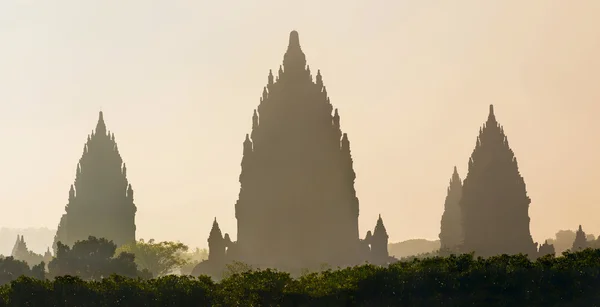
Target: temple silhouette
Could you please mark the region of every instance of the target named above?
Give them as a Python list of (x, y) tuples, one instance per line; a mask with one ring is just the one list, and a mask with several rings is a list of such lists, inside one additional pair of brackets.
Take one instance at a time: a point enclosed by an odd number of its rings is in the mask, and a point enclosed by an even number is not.
[(29, 249), (23, 235), (17, 235), (17, 238), (12, 250), (11, 255), (16, 260), (24, 261), (31, 267), (39, 264), (44, 261), (46, 265), (52, 260), (52, 255), (49, 249), (42, 255), (34, 252)]
[(496, 120), (493, 105), (490, 105), (488, 118), (484, 126), (480, 129), (475, 148), (469, 160), (468, 167), (468, 173), (463, 182), (461, 199), (459, 203), (464, 237), (460, 249), (463, 253), (475, 252), (479, 256), (490, 256), (502, 254), (516, 254), (521, 253), (534, 257), (538, 255), (537, 243), (534, 243), (530, 231), (530, 218), (528, 214), (530, 199), (527, 195), (525, 182), (519, 171), (516, 157), (510, 147), (502, 126)]
[(56, 252), (57, 241), (70, 246), (77, 241), (86, 239), (90, 236), (111, 240), (118, 245), (134, 242), (136, 229), (135, 220), (136, 207), (133, 198), (133, 190), (127, 179), (127, 169), (121, 158), (115, 139), (114, 134), (107, 131), (102, 112), (100, 112), (96, 128), (88, 137), (78, 164), (74, 183), (70, 188), (68, 202), (57, 229), (53, 247)]
[(545, 242), (543, 244), (539, 246), (538, 255), (540, 257), (547, 256), (545, 255), (550, 255), (555, 256), (556, 254), (555, 248), (554, 245), (548, 243), (548, 240), (545, 240)]
[(588, 243), (586, 234), (583, 230), (581, 225), (579, 225), (579, 227), (577, 231), (576, 230), (576, 235), (573, 244), (570, 251), (575, 252), (580, 251), (589, 247), (589, 243)]
[(452, 251), (456, 252), (463, 242), (463, 235), (461, 214), (460, 205), (459, 203), (462, 197), (462, 181), (459, 175), (456, 166), (454, 169), (447, 192), (444, 207), (444, 212), (441, 221), (441, 230), (439, 236), (440, 240), (441, 250), (450, 252)]
[(380, 217), (372, 234), (368, 234), (364, 241), (359, 238), (359, 203), (354, 186), (355, 175), (348, 136), (340, 130), (340, 115), (330, 102), (320, 71), (316, 73), (314, 80), (300, 45), (298, 33), (293, 30), (289, 37), (289, 44), (276, 77), (270, 70), (258, 107), (252, 114), (252, 134), (247, 134), (243, 143), (243, 154), (239, 179), (241, 185), (238, 200), (235, 206), (235, 216), (237, 220), (237, 242), (232, 242), (227, 234), (223, 235), (215, 218), (209, 237), (209, 259), (195, 267), (193, 274), (216, 275), (226, 262), (239, 261), (257, 268), (273, 268), (293, 272), (304, 269), (318, 269), (326, 265), (332, 267), (342, 267), (355, 265), (365, 262), (384, 264), (390, 260), (387, 250), (387, 233)]

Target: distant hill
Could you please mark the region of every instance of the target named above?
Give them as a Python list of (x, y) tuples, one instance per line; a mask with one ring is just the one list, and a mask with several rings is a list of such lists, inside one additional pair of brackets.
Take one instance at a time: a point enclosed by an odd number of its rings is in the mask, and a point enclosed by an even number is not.
[(34, 253), (43, 254), (49, 246), (51, 249), (56, 231), (46, 228), (25, 228), (21, 229), (13, 228), (4, 228), (0, 228), (0, 254), (7, 256), (10, 256), (17, 237), (17, 235), (23, 235), (26, 243), (29, 250), (36, 252)]
[(396, 243), (392, 243), (388, 244), (388, 251), (390, 255), (395, 257), (399, 259), (405, 257), (416, 255), (424, 253), (429, 253), (439, 249), (440, 247), (440, 240), (431, 241), (424, 239), (412, 239), (410, 240), (404, 241)]

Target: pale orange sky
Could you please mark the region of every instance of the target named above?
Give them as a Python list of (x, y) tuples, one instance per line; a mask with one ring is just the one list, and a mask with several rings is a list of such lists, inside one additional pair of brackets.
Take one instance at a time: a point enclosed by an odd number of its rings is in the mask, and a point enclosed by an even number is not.
[(238, 194), (242, 141), (250, 130), (252, 110), (256, 108), (270, 68), (276, 71), (283, 58), (290, 30), (299, 30), (301, 43), (312, 70), (321, 69), (332, 103), (340, 110), (342, 129), (349, 134), (357, 176), (356, 187), (360, 201), (361, 237), (375, 225), (377, 214), (382, 213), (391, 241), (437, 237), (446, 190), (454, 164), (463, 179), (479, 128), (487, 117), (488, 105), (492, 103), (514, 149), (532, 201), (530, 209), (532, 235), (539, 242), (561, 229), (574, 229), (581, 223), (586, 231), (600, 234), (600, 217), (598, 114), (600, 110), (600, 0), (516, 0), (280, 1), (217, 1), (77, 0), (31, 1), (0, 0), (0, 142), (0, 225), (8, 227), (45, 226), (55, 228), (63, 211), (87, 134), (95, 127), (99, 109), (104, 111), (108, 128), (114, 132), (136, 194), (138, 238), (181, 241), (194, 246), (205, 246), (213, 217), (217, 217), (223, 231), (236, 238), (234, 206)]

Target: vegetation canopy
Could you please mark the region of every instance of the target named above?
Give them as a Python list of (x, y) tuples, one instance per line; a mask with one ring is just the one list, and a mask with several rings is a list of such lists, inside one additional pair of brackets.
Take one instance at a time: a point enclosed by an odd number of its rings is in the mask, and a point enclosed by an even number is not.
[(178, 242), (170, 242), (166, 241), (162, 242), (155, 242), (153, 238), (146, 242), (141, 238), (139, 241), (121, 246), (117, 250), (118, 253), (125, 252), (135, 255), (135, 262), (140, 270), (147, 270), (155, 277), (160, 277), (171, 273), (175, 270), (187, 264), (188, 260), (182, 256), (182, 253), (187, 252), (188, 248), (185, 244)]
[[(59, 276), (50, 281), (30, 273), (0, 287), (0, 306), (277, 306), (511, 306), (592, 306), (600, 297), (597, 290), (600, 285), (600, 249), (586, 249), (575, 253), (565, 252), (562, 257), (546, 256), (532, 262), (524, 255), (509, 256), (503, 255), (484, 259), (468, 254), (457, 256), (427, 258), (395, 263), (385, 267), (369, 265), (307, 274), (295, 279), (289, 274), (268, 269), (234, 272), (218, 283), (205, 276), (197, 277), (169, 275), (155, 279), (129, 278), (115, 275), (98, 280), (85, 281), (78, 277)], [(7, 266), (13, 265), (16, 270), (24, 270), (13, 259), (7, 258), (1, 260), (0, 278), (6, 282)]]

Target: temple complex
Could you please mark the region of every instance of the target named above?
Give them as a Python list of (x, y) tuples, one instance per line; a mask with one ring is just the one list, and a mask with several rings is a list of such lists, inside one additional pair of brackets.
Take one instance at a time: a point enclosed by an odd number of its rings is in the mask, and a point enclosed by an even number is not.
[(439, 236), (440, 240), (441, 250), (450, 251), (456, 251), (462, 243), (463, 239), (461, 213), (459, 202), (460, 202), (462, 195), (462, 181), (459, 175), (456, 166), (455, 168), (450, 181), (444, 206), (444, 212), (441, 221), (441, 230)]
[(477, 138), (476, 145), (468, 164), (468, 173), (463, 183), (460, 204), (464, 240), (461, 249), (464, 253), (474, 252), (479, 256), (490, 256), (502, 254), (516, 254), (521, 253), (535, 257), (537, 253), (537, 244), (533, 242), (530, 232), (530, 218), (528, 214), (530, 199), (527, 195), (525, 182), (519, 171), (516, 157), (510, 147), (502, 126), (498, 124), (494, 112), (494, 108), (490, 104), (488, 119), (481, 129)]
[(112, 240), (117, 246), (135, 241), (135, 233), (136, 229), (135, 220), (136, 207), (133, 198), (133, 190), (127, 179), (127, 169), (121, 158), (115, 139), (114, 134), (107, 131), (102, 112), (100, 112), (96, 128), (88, 137), (83, 150), (83, 154), (77, 166), (74, 184), (70, 186), (68, 202), (58, 227), (54, 242), (54, 249), (58, 241), (71, 246), (77, 241), (86, 239), (90, 236)]
[(237, 242), (231, 242), (228, 235), (223, 236), (215, 220), (209, 237), (210, 259), (196, 268), (194, 274), (205, 272), (207, 267), (234, 260), (256, 267), (293, 271), (319, 268), (325, 265), (332, 267), (344, 267), (369, 261), (365, 255), (365, 248), (377, 247), (377, 253), (386, 254), (388, 249), (378, 245), (388, 238), (380, 218), (377, 224), (372, 243), (360, 240), (358, 227), (359, 205), (354, 186), (355, 176), (349, 138), (340, 128), (340, 115), (330, 102), (320, 71), (313, 76), (300, 45), (298, 32), (294, 31), (290, 35), (287, 51), (276, 76), (270, 71), (257, 108), (253, 111), (251, 133), (246, 135), (243, 145), (243, 154), (239, 179), (241, 187), (235, 209), (237, 224)]

